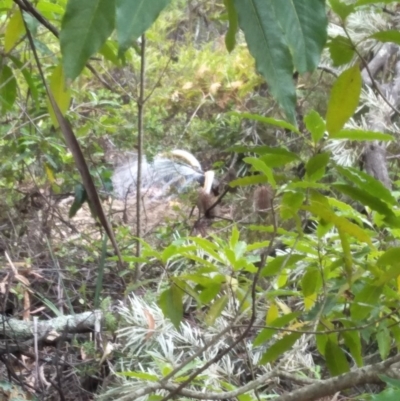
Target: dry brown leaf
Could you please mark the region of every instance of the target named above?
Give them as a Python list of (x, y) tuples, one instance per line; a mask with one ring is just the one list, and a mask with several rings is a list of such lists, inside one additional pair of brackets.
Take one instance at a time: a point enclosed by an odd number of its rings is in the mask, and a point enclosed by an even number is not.
[(217, 82), (216, 82), (212, 84), (211, 85), (209, 91), (212, 95), (215, 95), (221, 87), (221, 83)]
[(145, 308), (144, 312), (146, 316), (148, 323), (149, 332), (146, 335), (145, 340), (148, 340), (154, 333), (155, 326), (155, 322), (154, 318), (150, 312), (146, 309)]
[(191, 82), (186, 82), (182, 87), (183, 90), (188, 90), (193, 88), (193, 83)]

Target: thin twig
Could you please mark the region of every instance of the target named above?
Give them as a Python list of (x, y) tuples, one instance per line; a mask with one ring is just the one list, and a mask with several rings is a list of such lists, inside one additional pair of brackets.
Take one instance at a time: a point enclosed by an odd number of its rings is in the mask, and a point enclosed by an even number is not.
[[(141, 244), (140, 240), (141, 236), (141, 205), (142, 201), (141, 196), (142, 168), (143, 152), (143, 138), (144, 134), (143, 123), (143, 114), (145, 102), (146, 101), (144, 93), (145, 87), (145, 51), (146, 43), (145, 34), (143, 34), (141, 38), (141, 64), (140, 73), (139, 96), (137, 101), (138, 115), (138, 122), (137, 167), (136, 197), (136, 234), (137, 240), (136, 253), (136, 257), (140, 259), (141, 253)], [(134, 282), (137, 283), (139, 279), (141, 266), (139, 260), (136, 264), (134, 276)]]

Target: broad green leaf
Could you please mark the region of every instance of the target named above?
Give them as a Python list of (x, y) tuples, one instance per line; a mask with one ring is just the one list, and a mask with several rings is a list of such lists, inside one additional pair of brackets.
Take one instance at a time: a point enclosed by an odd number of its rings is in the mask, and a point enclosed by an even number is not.
[(290, 189), (317, 189), (324, 190), (328, 189), (328, 186), (324, 184), (314, 182), (304, 181), (301, 181), (297, 182), (293, 182), (288, 184), (287, 188)]
[(400, 389), (400, 380), (387, 376), (381, 374), (379, 375), (378, 375), (381, 380), (391, 386), (395, 388)]
[(241, 178), (236, 179), (230, 182), (229, 186), (233, 188), (240, 186), (248, 186), (266, 183), (268, 183), (268, 179), (266, 176), (262, 175), (252, 175), (254, 176), (249, 176)]
[(300, 133), (297, 127), (283, 120), (278, 120), (273, 118), (261, 116), (262, 115), (247, 113), (248, 112), (241, 113), (235, 112), (231, 112), (227, 114), (230, 114), (235, 115), (239, 117), (256, 121), (263, 123), (268, 124), (289, 130), (296, 133)]
[(255, 170), (264, 174), (264, 176), (268, 178), (268, 181), (270, 185), (274, 188), (276, 187), (276, 184), (272, 170), (264, 163), (261, 159), (253, 157), (247, 157), (243, 159), (246, 163), (250, 164)]
[(320, 271), (315, 267), (311, 267), (313, 268), (308, 268), (307, 270), (301, 279), (301, 286), (304, 297), (307, 297), (318, 292), (322, 284)]
[(391, 337), (389, 331), (385, 325), (384, 323), (378, 326), (378, 331), (376, 335), (376, 337), (378, 345), (379, 352), (382, 360), (384, 360), (388, 357), (391, 347)]
[(355, 52), (354, 48), (350, 40), (346, 37), (339, 35), (330, 39), (328, 43), (328, 47), (333, 63), (335, 67), (347, 64), (353, 59)]
[(268, 348), (268, 350), (263, 354), (259, 363), (261, 365), (275, 361), (275, 360), (285, 352), (290, 349), (301, 336), (301, 333), (292, 333), (286, 335)]
[(69, 218), (71, 218), (75, 216), (77, 212), (88, 199), (87, 197), (87, 193), (83, 185), (81, 184), (77, 184), (75, 188), (75, 194), (74, 201), (71, 206), (69, 212)]
[(393, 389), (392, 387), (388, 387), (378, 394), (372, 395), (371, 398), (372, 401), (398, 401), (400, 398), (400, 390), (398, 389)]
[[(64, 115), (68, 109), (70, 104), (71, 98), (71, 91), (67, 86), (62, 66), (60, 63), (54, 70), (50, 78), (50, 83), (49, 88), (62, 114)], [(53, 107), (47, 98), (47, 104), (50, 115), (54, 126), (58, 128), (58, 121), (54, 113)]]
[(65, 12), (65, 8), (59, 4), (52, 3), (49, 1), (39, 1), (36, 6), (37, 10), (41, 12), (46, 18), (51, 19), (49, 20), (54, 19), (54, 15), (52, 14), (61, 15)]
[(326, 117), (327, 129), (331, 138), (342, 129), (344, 125), (354, 113), (358, 105), (361, 91), (362, 80), (360, 70), (358, 64), (344, 71), (340, 75), (337, 79), (332, 88), (328, 104), (328, 108)]
[(324, 176), (326, 167), (328, 163), (330, 158), (330, 154), (325, 152), (326, 153), (320, 153), (314, 156), (307, 162), (306, 167), (306, 172), (307, 178), (311, 181), (318, 181)]
[(329, 336), (326, 346), (325, 353), (325, 358), (329, 371), (332, 376), (337, 376), (344, 373), (348, 372), (350, 369), (349, 364), (343, 351), (337, 344), (336, 342), (332, 341)]
[(205, 304), (207, 304), (213, 300), (219, 293), (221, 289), (221, 283), (216, 282), (212, 282), (214, 283), (211, 283), (205, 288), (200, 292), (199, 297), (200, 301)]
[(350, 15), (353, 11), (354, 13), (354, 4), (347, 4), (340, 0), (329, 0), (331, 6), (333, 11), (344, 21), (345, 21), (349, 14)]
[(319, 114), (315, 110), (311, 110), (304, 118), (304, 121), (307, 129), (311, 134), (314, 143), (317, 144), (323, 137), (324, 133), (326, 130), (326, 126), (325, 122)]
[(121, 65), (120, 59), (118, 58), (116, 46), (114, 46), (114, 42), (110, 40), (108, 40), (102, 47), (99, 52), (101, 54), (105, 57), (105, 59), (113, 63), (114, 65), (119, 66)]
[(271, 151), (266, 151), (260, 158), (267, 166), (272, 168), (279, 167), (297, 160), (299, 160), (298, 155), (281, 148), (271, 148)]
[(51, 184), (54, 184), (55, 180), (55, 178), (54, 171), (49, 163), (45, 163), (44, 168), (45, 166), (45, 172), (48, 179)]
[(351, 222), (345, 218), (340, 216), (337, 216), (334, 212), (320, 204), (314, 203), (309, 206), (303, 206), (302, 209), (306, 210), (328, 222), (333, 224), (339, 229), (362, 242), (369, 244), (371, 244), (371, 240), (368, 234), (361, 228), (357, 225)]
[(390, 141), (394, 140), (393, 136), (391, 135), (373, 131), (343, 129), (335, 133), (330, 135), (330, 139), (334, 139), (337, 140), (341, 139), (357, 141), (373, 141), (377, 140), (384, 141)]
[(235, 247), (238, 243), (240, 235), (240, 233), (236, 225), (234, 225), (231, 236), (230, 241), (229, 241), (231, 249), (234, 249)]
[(304, 259), (306, 255), (292, 254), (290, 255), (284, 255), (275, 257), (272, 261), (268, 262), (266, 266), (262, 269), (261, 274), (262, 277), (266, 277), (271, 276), (277, 274), (284, 268), (290, 267), (299, 261)]
[(182, 290), (172, 283), (171, 287), (161, 293), (159, 300), (159, 305), (164, 315), (169, 318), (176, 328), (178, 329), (182, 319), (183, 313)]
[(285, 220), (294, 216), (297, 215), (299, 209), (303, 203), (305, 195), (303, 192), (290, 191), (286, 191), (283, 195), (281, 203), (280, 213), (283, 220)]
[(377, 32), (370, 36), (370, 37), (380, 41), (383, 42), (391, 42), (395, 43), (399, 45), (400, 43), (400, 32), (396, 30), (386, 30), (388, 31), (383, 31)]
[[(272, 1), (256, 0), (234, 0), (235, 7), (237, 11), (239, 19), (239, 26), (243, 30), (249, 50), (256, 61), (256, 65), (257, 69), (267, 82), (272, 95), (278, 102), (285, 112), (287, 118), (292, 124), (296, 124), (295, 110), (296, 98), (296, 92), (292, 76), (294, 68), (291, 52), (280, 23), (275, 12), (275, 7)], [(288, 15), (293, 12), (289, 1), (285, 1), (281, 0), (282, 5), (287, 11)], [(308, 7), (310, 11), (313, 9)]]
[(346, 346), (349, 350), (356, 363), (358, 367), (363, 367), (362, 350), (361, 341), (359, 332), (354, 330), (350, 330), (348, 331), (342, 332), (343, 339)]
[(266, 323), (267, 325), (271, 325), (273, 322), (279, 318), (279, 309), (276, 303), (272, 303), (269, 308), (267, 314), (266, 319)]
[(2, 111), (5, 112), (11, 109), (14, 104), (16, 98), (17, 90), (17, 83), (12, 70), (8, 65), (2, 65), (0, 73), (0, 98)]
[(325, 4), (325, 0), (314, 0), (311, 7), (307, 1), (301, 0), (272, 0), (274, 7), (277, 19), (285, 34), (285, 37), (293, 57), (294, 67), (299, 73), (312, 72), (318, 65), (323, 48), (324, 48), (327, 36), (327, 18)]
[(21, 13), (17, 8), (9, 20), (6, 28), (4, 36), (4, 49), (6, 53), (10, 52), (16, 44), (20, 38), (25, 32), (25, 28)]
[(254, 346), (258, 346), (269, 340), (275, 333), (279, 332), (278, 328), (282, 328), (292, 321), (296, 319), (302, 313), (298, 312), (293, 312), (284, 315), (275, 319), (275, 320), (268, 325), (278, 329), (269, 328), (263, 329), (257, 336), (253, 342)]
[[(326, 346), (329, 336), (326, 334), (317, 334), (315, 337), (317, 349), (319, 353), (323, 356), (325, 356)], [(325, 328), (321, 325), (318, 326), (318, 331), (323, 331), (324, 329)]]
[[(388, 205), (377, 197), (372, 195), (366, 191), (362, 189), (354, 187), (344, 184), (334, 184), (333, 187), (339, 191), (347, 195), (353, 199), (372, 209), (385, 216), (394, 217), (394, 212), (390, 209)], [(379, 192), (375, 194), (379, 197)]]
[(395, 247), (387, 250), (376, 262), (378, 266), (382, 267), (391, 266), (395, 265), (400, 264), (400, 249), (399, 247)]
[(234, 49), (236, 42), (236, 34), (238, 30), (238, 18), (236, 10), (234, 6), (234, 4), (233, 0), (224, 0), (224, 4), (228, 14), (228, 17), (229, 25), (227, 33), (225, 35), (225, 44), (228, 51), (229, 52), (230, 52)]
[(390, 191), (378, 180), (366, 173), (355, 168), (347, 167), (336, 166), (337, 171), (343, 176), (356, 185), (361, 189), (362, 189), (373, 195), (379, 194), (379, 198), (384, 201), (392, 205), (396, 205), (397, 203), (396, 199), (392, 195)]
[(226, 294), (221, 297), (214, 301), (214, 302), (211, 306), (205, 318), (205, 320), (206, 324), (210, 326), (214, 324), (215, 320), (219, 317), (226, 306), (228, 302), (229, 299), (227, 294)]
[[(114, 29), (115, 13), (115, 0), (69, 0), (67, 4), (66, 11), (63, 18), (60, 36), (60, 46), (63, 59), (62, 62), (66, 77), (74, 79), (79, 75), (90, 57), (100, 50)], [(132, 6), (138, 2), (129, 2)]]
[(116, 27), (120, 54), (124, 53), (154, 22), (163, 9), (169, 4), (170, 0), (138, 0), (134, 1), (130, 0), (116, 0)]
[(368, 284), (355, 296), (350, 308), (351, 316), (354, 320), (362, 320), (366, 318), (370, 315), (372, 309), (377, 307), (379, 298), (382, 292), (383, 288), (382, 286), (376, 286)]

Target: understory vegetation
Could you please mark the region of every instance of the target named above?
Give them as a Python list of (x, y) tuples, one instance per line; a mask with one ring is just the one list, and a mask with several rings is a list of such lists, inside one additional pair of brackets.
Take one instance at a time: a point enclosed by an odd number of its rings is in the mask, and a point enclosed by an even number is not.
[(398, 400), (400, 396), (400, 268), (399, 149), (400, 65), (399, 2), (363, 0), (212, 0), (0, 0), (1, 41), (0, 86), (0, 400), (198, 400), (279, 401)]

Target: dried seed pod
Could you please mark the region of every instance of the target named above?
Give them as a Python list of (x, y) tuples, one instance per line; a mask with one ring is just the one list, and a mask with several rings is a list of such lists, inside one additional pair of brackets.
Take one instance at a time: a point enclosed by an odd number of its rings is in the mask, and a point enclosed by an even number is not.
[(197, 205), (201, 215), (205, 215), (205, 217), (215, 217), (218, 213), (218, 206), (215, 207), (210, 210), (209, 209), (215, 202), (216, 201), (216, 197), (215, 197), (209, 193), (207, 193), (204, 189), (200, 189), (198, 192), (198, 198)]
[(270, 186), (264, 185), (256, 188), (253, 194), (253, 207), (255, 212), (269, 212), (272, 207), (272, 189)]

